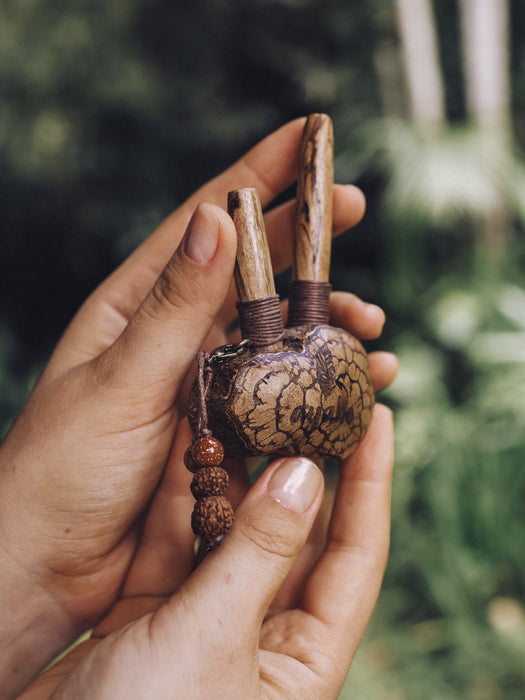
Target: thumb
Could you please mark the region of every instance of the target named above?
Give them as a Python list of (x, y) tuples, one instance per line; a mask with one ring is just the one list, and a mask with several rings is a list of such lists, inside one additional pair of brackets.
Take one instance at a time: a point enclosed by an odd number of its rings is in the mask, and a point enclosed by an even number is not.
[(236, 252), (236, 234), (233, 222), (222, 208), (210, 204), (200, 204), (196, 209), (180, 244), (153, 287), (131, 319), (120, 337), (92, 363), (94, 372), (99, 372), (104, 383), (119, 387), (120, 392), (128, 390), (135, 396), (160, 399), (160, 407), (171, 405), (194, 357), (205, 339), (230, 287)]
[(231, 623), (238, 633), (238, 620), (252, 620), (256, 626), (261, 624), (273, 599), (292, 567), (309, 534), (322, 500), (324, 479), (320, 469), (311, 461), (301, 456), (276, 461), (266, 469), (239, 506), (233, 527), (223, 545), (209, 555), (187, 583), (187, 594), (213, 599), (213, 607), (223, 618), (225, 624)]

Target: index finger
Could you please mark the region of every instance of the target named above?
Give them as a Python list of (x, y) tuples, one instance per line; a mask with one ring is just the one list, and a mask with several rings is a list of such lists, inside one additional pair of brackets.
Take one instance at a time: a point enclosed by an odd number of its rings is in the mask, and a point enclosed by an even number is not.
[(302, 605), (303, 609), (322, 622), (330, 631), (324, 643), (332, 646), (330, 653), (335, 662), (339, 656), (341, 665), (349, 665), (365, 631), (377, 600), (387, 560), (390, 530), (390, 497), (393, 462), (393, 423), (391, 411), (385, 405), (377, 404), (374, 409), (374, 415), (365, 438), (355, 453), (343, 462), (325, 549), (306, 585)]
[[(305, 119), (299, 118), (286, 124), (262, 140), (229, 168), (196, 191), (192, 196), (163, 221), (160, 225), (130, 256), (108, 280), (109, 284), (119, 283), (126, 279), (133, 279), (137, 270), (141, 270), (145, 267), (151, 270), (156, 278), (177, 246), (196, 207), (201, 202), (209, 202), (225, 207), (227, 194), (230, 190), (251, 187), (257, 188), (264, 208), (278, 195), (294, 182), (298, 172), (300, 146)], [(140, 292), (140, 298), (144, 296), (147, 289)]]

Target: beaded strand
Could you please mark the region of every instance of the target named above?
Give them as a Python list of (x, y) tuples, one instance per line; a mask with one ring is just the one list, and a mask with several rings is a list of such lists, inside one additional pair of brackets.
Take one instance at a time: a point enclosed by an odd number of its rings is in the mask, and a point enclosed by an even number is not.
[(211, 368), (205, 364), (209, 354), (202, 352), (197, 355), (198, 369), (198, 380), (200, 404), (198, 427), (198, 433), (184, 455), (184, 463), (187, 469), (194, 474), (190, 488), (196, 500), (191, 518), (191, 525), (194, 533), (201, 538), (208, 551), (221, 544), (233, 523), (234, 514), (232, 506), (225, 495), (229, 482), (229, 476), (225, 469), (221, 466), (224, 458), (224, 449), (222, 443), (212, 435), (207, 426), (206, 395), (211, 376)]

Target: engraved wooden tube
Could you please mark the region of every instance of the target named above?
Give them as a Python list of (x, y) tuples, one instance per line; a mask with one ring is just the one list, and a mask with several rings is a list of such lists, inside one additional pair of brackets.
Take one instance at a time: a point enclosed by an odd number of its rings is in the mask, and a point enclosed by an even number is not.
[(234, 274), (239, 300), (237, 306), (239, 314), (242, 337), (249, 340), (256, 346), (269, 346), (282, 338), (284, 328), (281, 315), (279, 298), (275, 291), (273, 273), (260, 200), (257, 190), (253, 188), (245, 188), (229, 192), (228, 198), (228, 210), (237, 229), (237, 255)]
[(258, 193), (255, 188), (245, 188), (228, 192), (228, 211), (234, 222), (237, 232), (237, 255), (234, 274), (238, 295), (241, 302), (251, 301), (275, 294), (275, 287), (269, 251), (266, 238), (262, 209)]
[(309, 117), (305, 126), (301, 147), (300, 166), (297, 189), (296, 221), (294, 243), (294, 255), (290, 291), (289, 326), (324, 323), (328, 323), (328, 302), (331, 289), (329, 281), (332, 227), (333, 165), (333, 128), (331, 118), (324, 114), (314, 114)]

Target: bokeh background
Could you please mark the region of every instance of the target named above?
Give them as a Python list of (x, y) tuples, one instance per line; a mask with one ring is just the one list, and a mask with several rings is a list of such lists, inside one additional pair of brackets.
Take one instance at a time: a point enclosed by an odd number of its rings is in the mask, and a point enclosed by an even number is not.
[(397, 352), (401, 362), (400, 376), (383, 397), (396, 411), (397, 435), (391, 557), (377, 611), (340, 697), (378, 700), (509, 699), (525, 697), (525, 159), (525, 7), (522, 0), (197, 0), (186, 3), (162, 0), (3, 0), (0, 6), (0, 424), (4, 433), (23, 403), (59, 335), (84, 297), (186, 196), (285, 120), (314, 111), (327, 111), (334, 119), (337, 180), (360, 184), (370, 202), (364, 222), (334, 244), (333, 284), (384, 306), (389, 319), (380, 346)]

